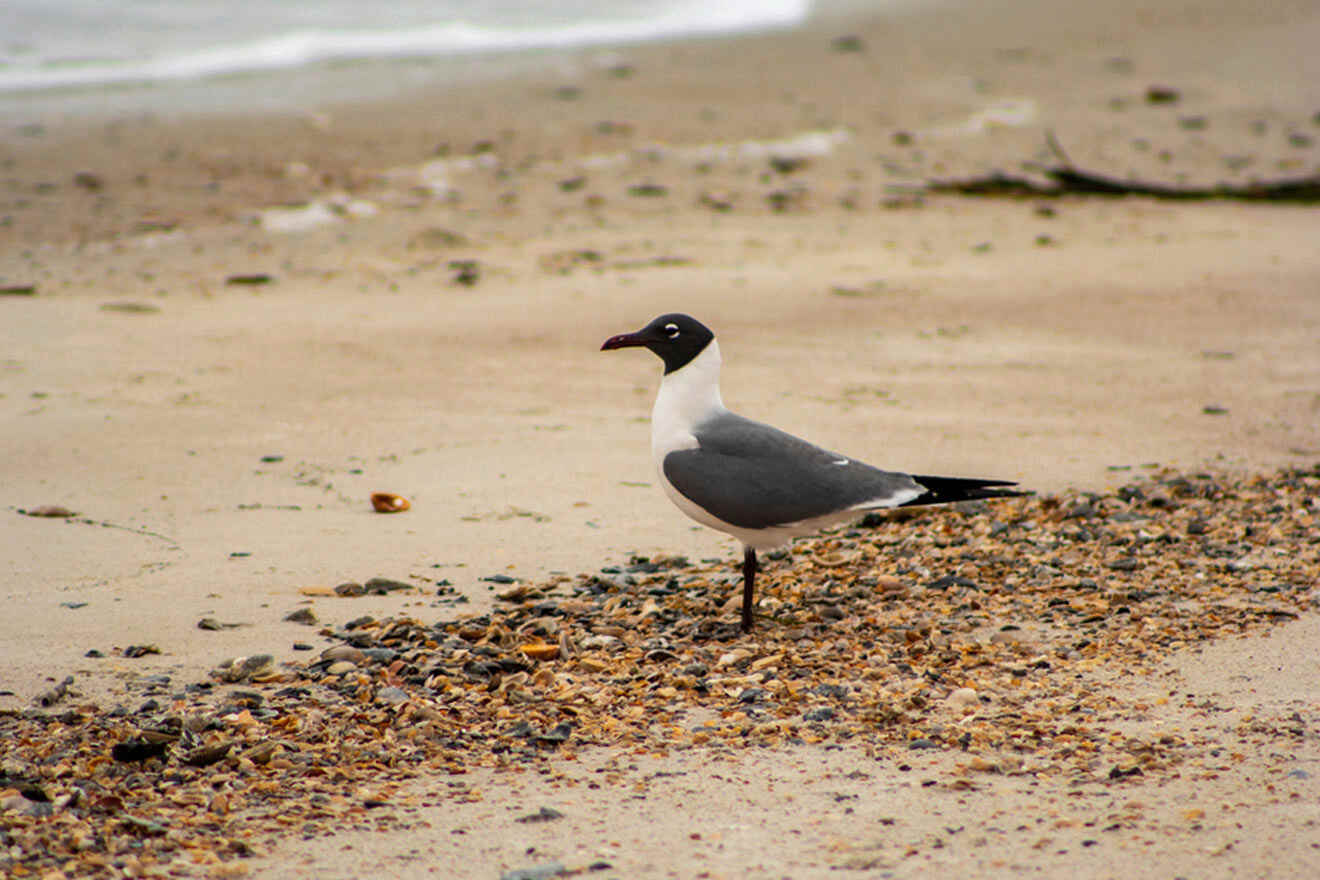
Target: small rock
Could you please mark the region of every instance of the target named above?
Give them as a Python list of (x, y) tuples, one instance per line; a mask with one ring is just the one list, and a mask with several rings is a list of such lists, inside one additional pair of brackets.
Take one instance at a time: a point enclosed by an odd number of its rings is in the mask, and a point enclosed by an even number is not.
[(92, 172), (86, 171), (81, 171), (74, 174), (73, 179), (74, 185), (90, 192), (96, 192), (101, 190), (104, 185), (103, 179), (98, 175)]
[(324, 650), (321, 655), (321, 660), (336, 661), (348, 660), (357, 665), (365, 662), (367, 658), (366, 654), (360, 649), (350, 645), (336, 645)]
[(247, 681), (256, 676), (262, 676), (272, 671), (274, 662), (273, 656), (269, 654), (258, 654), (247, 657), (239, 657), (222, 664), (214, 673), (223, 681), (233, 683)]
[(123, 656), (130, 658), (139, 658), (151, 654), (161, 654), (159, 646), (148, 644), (146, 645), (131, 645), (123, 650)]
[(392, 706), (396, 706), (408, 700), (409, 696), (405, 691), (400, 688), (393, 686), (389, 686), (380, 689), (376, 695), (376, 701)]
[(337, 585), (334, 589), (334, 593), (342, 597), (359, 597), (366, 594), (366, 590), (363, 585), (355, 582), (347, 582)]
[(819, 696), (840, 700), (847, 698), (849, 693), (849, 686), (830, 683), (823, 683), (813, 688), (813, 692)]
[(480, 266), (477, 260), (454, 260), (449, 262), (448, 267), (455, 272), (452, 279), (454, 283), (464, 286), (473, 286), (480, 280)]
[(215, 745), (196, 748), (182, 756), (181, 760), (190, 766), (203, 767), (216, 763), (226, 758), (233, 744), (227, 741)]
[(737, 649), (732, 651), (726, 652), (717, 659), (715, 666), (718, 670), (733, 666), (750, 657), (750, 653), (744, 649)]
[(410, 249), (442, 249), (468, 246), (469, 242), (468, 238), (462, 234), (448, 229), (437, 227), (423, 229), (407, 242)]
[(298, 623), (306, 625), (314, 625), (319, 621), (311, 608), (303, 607), (287, 614), (283, 619), (285, 621)]
[(541, 823), (551, 821), (562, 818), (564, 814), (554, 808), (543, 806), (535, 813), (525, 815), (516, 819), (515, 822), (526, 824)]
[(975, 689), (968, 687), (962, 687), (956, 689), (950, 693), (946, 699), (946, 703), (954, 708), (961, 709), (972, 707), (979, 707), (980, 703), (979, 697)]
[(792, 174), (807, 167), (811, 161), (805, 157), (799, 156), (776, 156), (772, 155), (768, 161), (771, 168), (774, 172), (784, 175)]
[(381, 577), (373, 577), (366, 581), (363, 586), (366, 592), (371, 595), (384, 595), (396, 591), (413, 589), (412, 585), (408, 583)]
[(353, 671), (358, 665), (348, 660), (341, 660), (331, 663), (326, 669), (327, 675), (334, 676), (341, 675)]
[(207, 631), (219, 631), (233, 628), (237, 628), (241, 624), (233, 623), (223, 623), (214, 618), (208, 617), (198, 621), (196, 628)]
[(163, 757), (169, 744), (164, 741), (156, 742), (138, 738), (115, 744), (110, 751), (114, 761), (126, 763), (145, 761), (154, 758)]
[(1128, 777), (1135, 776), (1144, 775), (1140, 766), (1134, 765), (1127, 767), (1121, 767), (1116, 765), (1108, 772), (1108, 778), (1112, 780), (1120, 780)]
[(668, 190), (666, 186), (648, 182), (628, 186), (627, 191), (629, 195), (637, 197), (662, 197), (668, 194)]
[(64, 698), (67, 694), (68, 688), (74, 681), (74, 676), (66, 676), (63, 680), (52, 688), (38, 696), (34, 701), (38, 705), (44, 707), (49, 707)]
[(272, 283), (274, 279), (269, 273), (239, 273), (227, 276), (225, 280), (225, 285), (236, 286), (259, 286)]
[(605, 649), (611, 649), (621, 644), (620, 640), (613, 636), (601, 634), (597, 634), (586, 637), (582, 640), (580, 645), (584, 650)]
[(727, 191), (719, 190), (705, 191), (698, 197), (698, 204), (702, 207), (721, 212), (727, 212), (733, 210), (735, 198), (733, 194)]
[(1176, 89), (1170, 87), (1158, 85), (1152, 85), (1147, 88), (1145, 97), (1148, 104), (1169, 104), (1178, 102), (1180, 99), (1180, 92)]
[(925, 585), (927, 589), (944, 590), (954, 587), (962, 588), (977, 589), (978, 586), (975, 581), (967, 578), (955, 575), (945, 575), (929, 582)]
[(568, 741), (571, 736), (572, 726), (569, 722), (564, 722), (559, 724), (542, 734), (538, 735), (537, 739), (544, 743), (557, 744)]
[(846, 616), (844, 610), (837, 605), (831, 604), (819, 606), (818, 613), (822, 620), (829, 620), (836, 621), (841, 620)]
[(501, 874), (500, 880), (545, 880), (566, 874), (567, 870), (563, 864), (553, 861), (529, 867), (518, 868)]

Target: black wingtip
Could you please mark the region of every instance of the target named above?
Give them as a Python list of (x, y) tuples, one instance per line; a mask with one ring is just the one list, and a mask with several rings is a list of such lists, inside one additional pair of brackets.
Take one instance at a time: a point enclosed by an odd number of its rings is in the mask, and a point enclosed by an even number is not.
[(899, 506), (915, 506), (954, 503), (967, 501), (1030, 496), (1033, 492), (1011, 488), (1017, 486), (1016, 482), (1012, 481), (913, 475), (913, 479), (926, 490), (924, 494)]

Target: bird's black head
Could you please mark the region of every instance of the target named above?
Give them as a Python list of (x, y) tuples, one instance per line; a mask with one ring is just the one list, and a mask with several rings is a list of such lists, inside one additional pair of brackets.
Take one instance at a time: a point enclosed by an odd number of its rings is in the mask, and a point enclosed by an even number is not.
[(609, 350), (627, 347), (645, 346), (663, 360), (666, 374), (679, 369), (699, 355), (714, 338), (713, 332), (694, 318), (680, 313), (671, 313), (657, 317), (639, 331), (613, 336), (605, 341), (600, 350)]

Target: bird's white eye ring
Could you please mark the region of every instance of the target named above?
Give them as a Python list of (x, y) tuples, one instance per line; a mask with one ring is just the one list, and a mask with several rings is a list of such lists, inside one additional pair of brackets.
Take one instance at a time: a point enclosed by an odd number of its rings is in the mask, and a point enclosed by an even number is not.
[(676, 338), (679, 334), (679, 329), (675, 323), (667, 323), (664, 328), (665, 331), (670, 338)]

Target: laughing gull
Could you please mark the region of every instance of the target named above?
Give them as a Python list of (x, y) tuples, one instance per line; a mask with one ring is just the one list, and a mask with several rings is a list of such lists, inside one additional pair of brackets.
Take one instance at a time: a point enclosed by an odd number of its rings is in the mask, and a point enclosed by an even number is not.
[(793, 539), (877, 509), (1029, 495), (1005, 487), (1018, 485), (1011, 481), (922, 476), (885, 471), (814, 445), (768, 425), (749, 420), (724, 408), (719, 387), (720, 349), (712, 331), (689, 315), (674, 313), (658, 316), (640, 331), (609, 337), (600, 350), (645, 346), (664, 361), (664, 374), (651, 416), (652, 453), (666, 494), (680, 510), (696, 521), (737, 538), (744, 546), (741, 630), (751, 631), (754, 578), (758, 568), (756, 552), (780, 547)]

